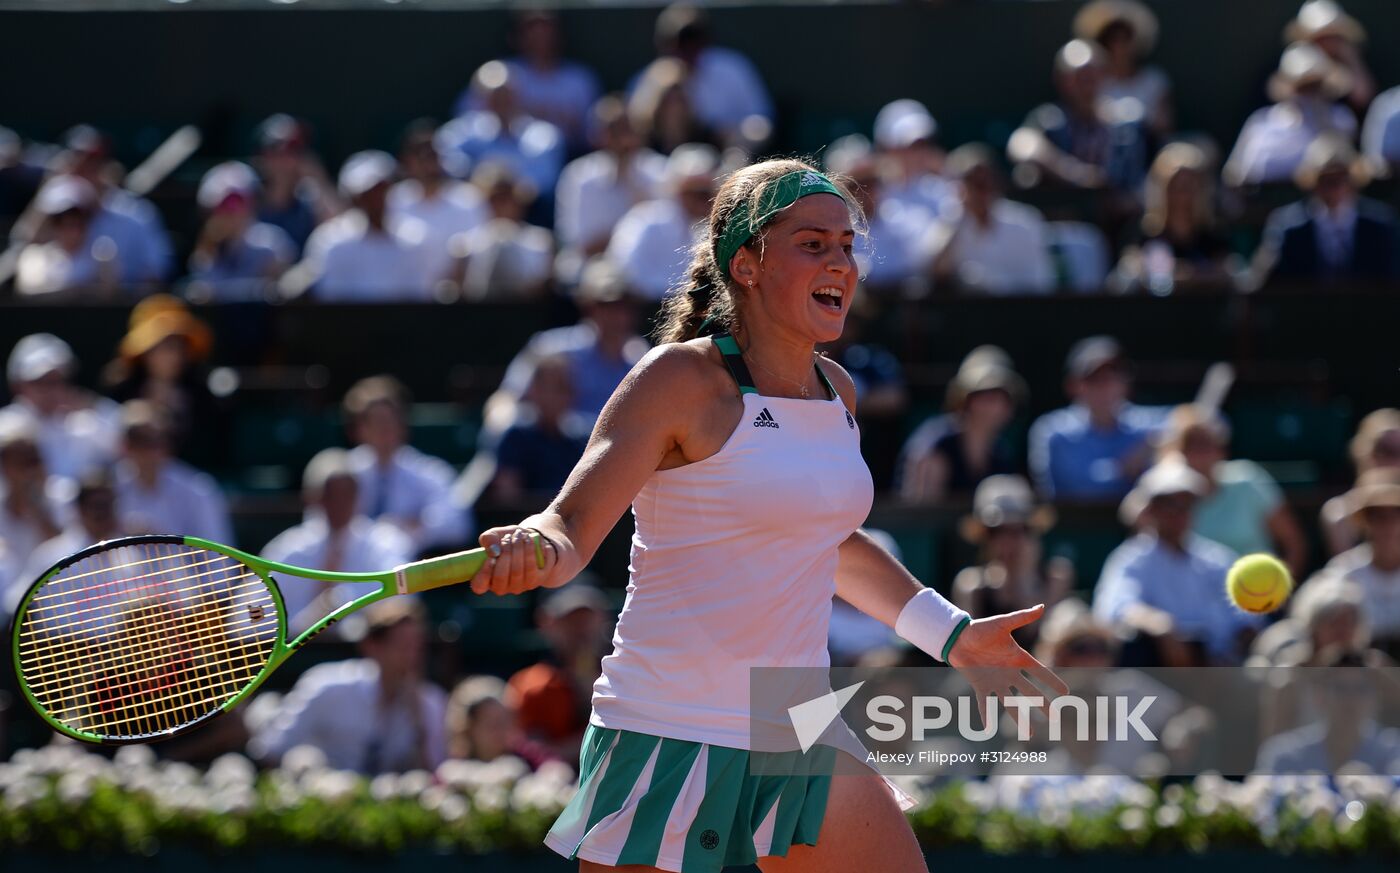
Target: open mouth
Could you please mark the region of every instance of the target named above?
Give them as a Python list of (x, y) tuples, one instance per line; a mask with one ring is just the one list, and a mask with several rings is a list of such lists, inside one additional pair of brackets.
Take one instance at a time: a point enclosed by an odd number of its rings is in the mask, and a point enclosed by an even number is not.
[(823, 287), (812, 293), (812, 298), (821, 306), (839, 313), (844, 307), (845, 290), (835, 287)]

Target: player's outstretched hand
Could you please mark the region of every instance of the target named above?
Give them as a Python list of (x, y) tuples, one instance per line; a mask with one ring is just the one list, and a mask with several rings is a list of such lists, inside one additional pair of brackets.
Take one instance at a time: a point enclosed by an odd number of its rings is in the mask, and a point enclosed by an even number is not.
[(948, 664), (958, 670), (971, 684), (979, 702), (979, 710), (984, 726), (988, 724), (991, 698), (994, 694), (1003, 700), (1012, 696), (1042, 698), (1040, 711), (1048, 717), (1050, 700), (1069, 691), (1067, 684), (1051, 670), (1020, 646), (1011, 635), (1011, 631), (1037, 620), (1044, 612), (1044, 604), (1006, 614), (975, 620), (968, 624), (956, 641), (948, 657)]
[(554, 544), (541, 535), (538, 550), (532, 538), (537, 533), (534, 529), (513, 525), (488, 529), (479, 536), (479, 543), (488, 553), (487, 561), (469, 583), (473, 593), (518, 594), (540, 587), (556, 587), (563, 582), (554, 579), (558, 557)]

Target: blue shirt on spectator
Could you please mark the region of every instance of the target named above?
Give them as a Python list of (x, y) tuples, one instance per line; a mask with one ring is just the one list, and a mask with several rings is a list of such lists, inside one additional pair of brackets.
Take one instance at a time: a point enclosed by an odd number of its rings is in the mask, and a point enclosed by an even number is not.
[(1131, 403), (1124, 405), (1112, 430), (1101, 430), (1092, 426), (1088, 409), (1076, 404), (1047, 413), (1035, 421), (1029, 432), (1029, 467), (1036, 485), (1046, 498), (1101, 500), (1122, 498), (1132, 486), (1135, 478), (1126, 475), (1121, 462), (1124, 457), (1140, 449), (1162, 424), (1167, 408), (1139, 406)]
[(496, 449), (497, 467), (514, 471), (519, 475), (523, 488), (530, 493), (555, 493), (561, 488), (586, 447), (589, 434), (588, 424), (578, 415), (565, 416), (558, 433), (545, 429), (529, 418), (511, 425), (502, 435)]
[(284, 231), (294, 244), (297, 256), (301, 254), (319, 221), (313, 198), (306, 186), (300, 186), (291, 200), (283, 208), (276, 208), (265, 202), (259, 207), (258, 220), (263, 223), (275, 226)]
[(607, 357), (599, 347), (596, 328), (590, 323), (583, 322), (575, 325), (542, 331), (531, 338), (523, 350), (510, 363), (502, 383), (502, 389), (516, 398), (523, 397), (533, 375), (535, 362), (546, 357), (562, 356), (569, 361), (570, 378), (574, 394), (573, 410), (586, 415), (590, 421), (598, 415), (624, 377), (649, 349), (647, 341), (639, 336), (634, 337), (624, 346), (622, 358)]
[(559, 128), (548, 122), (522, 115), (511, 120), (508, 127), (503, 125), (500, 116), (487, 111), (470, 111), (444, 125), (437, 134), (439, 152), (443, 155), (444, 166), (456, 176), (463, 176), (481, 163), (487, 161), (500, 161), (530, 183), (542, 200), (552, 201), (553, 191), (566, 157), (565, 140)]
[(1185, 553), (1164, 544), (1152, 533), (1140, 533), (1120, 545), (1108, 556), (1093, 596), (1093, 613), (1107, 625), (1118, 627), (1128, 607), (1138, 602), (1162, 610), (1173, 617), (1176, 634), (1186, 640), (1202, 642), (1213, 661), (1239, 664), (1242, 653), (1237, 650), (1236, 635), (1243, 628), (1259, 625), (1259, 620), (1235, 608), (1228, 599), (1224, 579), (1236, 556), (1230, 549), (1197, 535), (1188, 535)]

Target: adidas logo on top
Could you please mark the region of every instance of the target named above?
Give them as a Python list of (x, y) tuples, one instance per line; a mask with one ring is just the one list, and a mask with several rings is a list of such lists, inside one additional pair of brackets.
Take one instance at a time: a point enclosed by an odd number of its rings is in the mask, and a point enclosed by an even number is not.
[(802, 178), (800, 187), (809, 187), (823, 184), (823, 178), (814, 172), (807, 171)]
[(766, 407), (755, 417), (752, 423), (754, 427), (763, 427), (778, 428), (780, 427)]

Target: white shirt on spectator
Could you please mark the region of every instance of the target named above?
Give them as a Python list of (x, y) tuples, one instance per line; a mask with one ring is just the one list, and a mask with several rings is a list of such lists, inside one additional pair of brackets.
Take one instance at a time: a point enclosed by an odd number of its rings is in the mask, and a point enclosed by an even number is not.
[(551, 277), (555, 251), (553, 235), (547, 229), (505, 218), (495, 218), (467, 234), (464, 249), (467, 259), (463, 283), (464, 292), (469, 299), (507, 299), (534, 294)]
[(950, 215), (930, 229), (927, 243), (930, 260), (939, 256), (947, 246), (952, 245), (951, 257), (955, 272), (964, 287), (992, 294), (1047, 293), (1053, 290), (1055, 278), (1048, 247), (1046, 223), (1039, 211), (1027, 205), (1003, 199), (995, 202), (990, 211), (990, 224), (985, 228), (975, 221), (962, 219), (961, 208), (950, 209)]
[(433, 289), (429, 271), (433, 266), (424, 255), (429, 230), (420, 220), (405, 218), (389, 230), (372, 232), (363, 213), (358, 210), (351, 210), (323, 224), (314, 231), (307, 244), (306, 257), (316, 278), (313, 293), (316, 300), (334, 302), (431, 301)]
[(1349, 139), (1355, 138), (1357, 123), (1352, 111), (1342, 104), (1329, 104), (1324, 107), (1324, 114), (1312, 113), (1304, 114), (1295, 103), (1278, 103), (1257, 110), (1247, 119), (1226, 166), (1236, 182), (1251, 184), (1290, 181), (1307, 147), (1320, 133), (1333, 131)]
[[(0, 540), (8, 553), (12, 571), (18, 571), (45, 538), (40, 528), (29, 519), (17, 517), (11, 513), (5, 502), (6, 492), (4, 486), (0, 483)], [(76, 492), (76, 485), (71, 480), (50, 476), (45, 485), (41, 501), (50, 521), (61, 528), (71, 519), (71, 501)]]
[(757, 70), (749, 59), (737, 51), (723, 47), (711, 46), (701, 51), (687, 85), (687, 90), (694, 112), (698, 119), (711, 128), (727, 132), (735, 129), (747, 116), (756, 115), (772, 120), (773, 112), (771, 98)]
[(0, 411), (0, 421), (11, 416), (27, 423), (38, 430), (38, 443), (45, 467), (51, 475), (75, 479), (92, 469), (110, 463), (115, 457), (120, 436), (120, 406), (105, 398), (89, 396), (87, 406), (45, 417), (26, 401), (20, 398)]
[[(424, 243), (425, 273), (435, 282), (447, 276), (452, 264), (452, 238), (476, 229), (490, 219), (491, 214), (483, 196), (473, 185), (463, 182), (449, 182), (433, 197), (425, 197), (422, 185), (416, 180), (406, 179), (393, 186), (389, 192), (387, 205), (389, 226), (396, 228), (403, 222), (420, 222), (425, 230)], [(411, 225), (405, 231), (413, 232)]]
[(922, 212), (934, 218), (960, 214), (956, 186), (941, 177), (931, 173), (924, 173), (906, 181), (886, 183), (881, 190), (881, 204), (898, 204), (917, 213)]
[[(268, 560), (306, 568), (350, 572), (383, 572), (411, 560), (414, 556), (412, 544), (408, 537), (392, 525), (375, 523), (364, 517), (357, 517), (345, 528), (333, 535), (320, 512), (309, 512), (306, 521), (281, 533), (265, 546), (260, 554)], [(338, 606), (374, 589), (375, 585), (352, 583), (336, 585), (273, 573), (283, 596), (290, 637), (301, 632)]]
[(1400, 162), (1400, 85), (1380, 93), (1372, 102), (1366, 116), (1361, 135), (1361, 145), (1364, 155), (1378, 167), (1393, 166)]
[[(539, 69), (522, 58), (512, 58), (504, 61), (510, 73), (511, 86), (522, 110), (530, 115), (556, 124), (572, 142), (582, 141), (589, 109), (596, 101), (601, 91), (597, 76), (584, 65), (562, 58), (550, 69)], [(454, 114), (460, 116), (468, 111), (484, 108), (484, 100), (468, 86), (458, 100)]]
[(125, 462), (117, 464), (115, 478), (118, 516), (122, 527), (128, 534), (175, 534), (195, 536), (225, 544), (232, 544), (232, 530), (227, 503), (213, 477), (176, 460), (170, 460), (161, 468), (154, 488), (148, 489), (140, 483), (132, 466)]
[(63, 558), (97, 543), (98, 539), (89, 534), (81, 525), (75, 522), (67, 527), (58, 535), (42, 543), (29, 555), (27, 560), (16, 560), (11, 566), (18, 569), (18, 574), (12, 577), (8, 588), (0, 598), (0, 615), (7, 616), (12, 615), (29, 586)]
[(1358, 583), (1364, 592), (1365, 612), (1374, 636), (1378, 638), (1400, 638), (1400, 570), (1382, 571), (1373, 564), (1372, 547), (1366, 542), (1334, 557), (1326, 566), (1325, 570)]
[(564, 247), (582, 247), (601, 239), (608, 239), (616, 225), (634, 205), (658, 197), (665, 169), (665, 158), (650, 149), (643, 149), (631, 155), (623, 173), (614, 153), (598, 150), (570, 162), (562, 171), (556, 192), (556, 214), (555, 231)]
[(687, 273), (692, 247), (706, 230), (705, 221), (693, 219), (675, 199), (669, 197), (640, 204), (629, 211), (616, 226), (607, 254), (626, 277), (631, 288), (647, 298), (660, 301), (672, 288), (680, 285)]
[(882, 200), (867, 221), (867, 235), (856, 238), (856, 257), (865, 281), (873, 287), (891, 286), (922, 272), (927, 262), (922, 239), (934, 217), (925, 208), (913, 206), (906, 202)]
[(359, 511), (372, 520), (410, 522), (417, 525), (416, 533), (410, 534), (416, 552), (433, 545), (457, 545), (467, 538), (470, 524), (467, 511), (452, 501), (451, 489), (457, 473), (446, 461), (423, 453), (410, 446), (400, 446), (387, 466), (380, 467), (370, 446), (362, 445), (350, 450), (349, 464), (358, 481)]
[(325, 753), (330, 768), (373, 774), (421, 769), (434, 770), (446, 757), (445, 730), (446, 694), (428, 681), (419, 683), (416, 689), (386, 703), (382, 697), (378, 664), (368, 658), (318, 664), (305, 672), (285, 697), (272, 721), (249, 744), (255, 757), (277, 760), (297, 745), (312, 745)]

